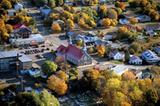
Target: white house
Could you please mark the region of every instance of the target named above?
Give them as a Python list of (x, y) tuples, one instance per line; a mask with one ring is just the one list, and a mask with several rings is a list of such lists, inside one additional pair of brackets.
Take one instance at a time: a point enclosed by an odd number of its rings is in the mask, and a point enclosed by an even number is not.
[(45, 39), (44, 38), (41, 34), (31, 34), (29, 38), (24, 38), (26, 39), (21, 38), (17, 39), (10, 39), (11, 44), (14, 46), (19, 47), (17, 46), (28, 45), (36, 45), (42, 43), (44, 43)]
[(117, 75), (121, 75), (125, 72), (129, 70), (128, 68), (122, 65), (118, 65), (110, 69), (113, 70)]
[(125, 24), (127, 24), (131, 23), (127, 20), (129, 19), (123, 18), (125, 19), (121, 19), (120, 18), (119, 23), (123, 25)]
[(156, 46), (158, 47), (154, 47), (154, 51), (159, 55), (160, 55), (160, 46)]
[(23, 9), (23, 5), (19, 3), (18, 3), (14, 5), (14, 9), (17, 11), (22, 10)]
[(97, 36), (89, 35), (79, 35), (81, 34), (77, 35), (76, 40), (80, 40), (80, 39), (84, 41), (86, 43), (94, 42), (98, 40), (98, 37)]
[(158, 57), (156, 53), (150, 50), (148, 50), (144, 51), (141, 55), (142, 59), (143, 59), (148, 63), (150, 64), (159, 62), (160, 58)]
[(16, 14), (16, 10), (14, 9), (9, 9), (7, 10), (8, 16), (14, 16)]
[(129, 63), (129, 64), (140, 65), (142, 64), (142, 59), (141, 61), (140, 57), (132, 55), (130, 58)]
[(110, 52), (109, 55), (109, 59), (120, 60), (124, 60), (124, 54), (120, 52), (116, 51), (112, 51), (114, 52)]

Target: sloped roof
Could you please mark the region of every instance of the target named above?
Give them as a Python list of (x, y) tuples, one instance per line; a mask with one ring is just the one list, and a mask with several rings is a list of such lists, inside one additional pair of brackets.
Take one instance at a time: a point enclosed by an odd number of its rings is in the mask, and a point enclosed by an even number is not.
[(60, 45), (57, 49), (58, 52), (65, 53), (67, 55), (71, 56), (76, 59), (81, 59), (84, 54), (82, 50), (73, 45), (69, 45), (68, 47), (63, 46), (65, 45)]
[(83, 55), (83, 51), (75, 46), (71, 45), (70, 44), (67, 48), (66, 53), (67, 55), (71, 55), (72, 56), (76, 59), (81, 59)]

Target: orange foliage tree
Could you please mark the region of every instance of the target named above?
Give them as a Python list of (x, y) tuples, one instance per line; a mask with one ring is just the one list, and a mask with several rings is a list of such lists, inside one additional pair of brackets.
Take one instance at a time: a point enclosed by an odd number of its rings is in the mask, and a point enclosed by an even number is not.
[(49, 77), (47, 81), (48, 87), (50, 89), (54, 91), (59, 95), (64, 95), (67, 91), (68, 87), (64, 80), (63, 80), (59, 78), (54, 75), (53, 75)]
[(52, 30), (56, 32), (61, 32), (61, 30), (62, 30), (60, 25), (57, 23), (53, 23), (52, 26)]

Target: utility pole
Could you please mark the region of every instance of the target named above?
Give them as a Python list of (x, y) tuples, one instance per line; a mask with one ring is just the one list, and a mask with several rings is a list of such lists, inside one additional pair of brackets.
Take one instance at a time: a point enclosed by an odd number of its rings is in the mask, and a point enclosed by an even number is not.
[(19, 54), (17, 54), (16, 65), (16, 67), (17, 77), (19, 77)]

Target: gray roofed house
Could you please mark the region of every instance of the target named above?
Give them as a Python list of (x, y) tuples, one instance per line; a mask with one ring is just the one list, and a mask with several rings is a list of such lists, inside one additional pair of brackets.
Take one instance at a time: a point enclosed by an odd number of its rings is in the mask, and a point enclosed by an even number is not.
[(160, 61), (160, 59), (155, 52), (154, 52), (150, 50), (148, 50), (144, 51), (141, 55), (142, 59), (144, 59), (146, 62), (151, 64), (156, 63)]
[[(25, 67), (28, 66), (30, 69), (30, 63), (31, 65), (32, 66), (31, 62), (32, 63), (31, 59), (28, 58), (27, 60), (27, 56), (22, 54), (21, 54), (16, 51), (2, 51), (4, 52), (0, 52), (0, 72), (13, 71), (15, 71), (16, 70), (17, 62), (21, 63), (19, 64), (20, 66), (20, 70), (21, 68), (24, 69), (23, 63), (24, 64), (25, 62)], [(22, 56), (26, 56), (25, 58)], [(27, 63), (28, 65), (26, 65)]]

